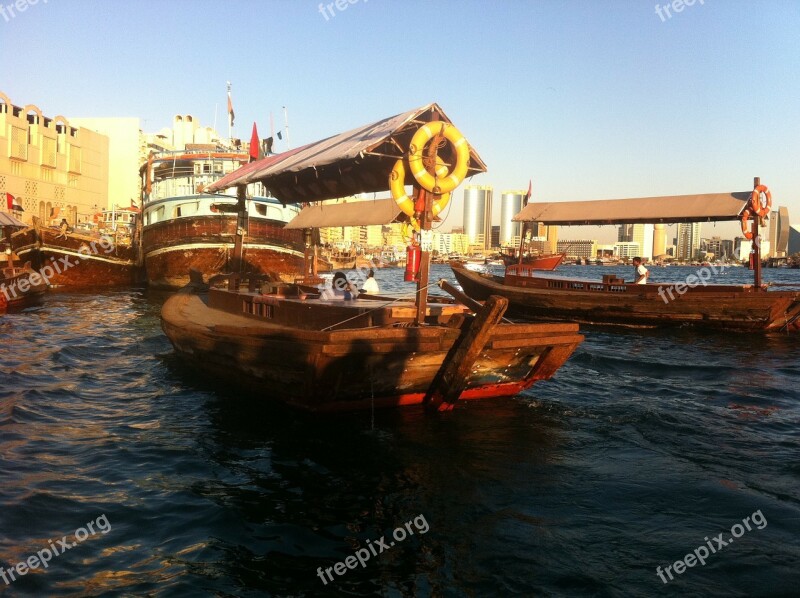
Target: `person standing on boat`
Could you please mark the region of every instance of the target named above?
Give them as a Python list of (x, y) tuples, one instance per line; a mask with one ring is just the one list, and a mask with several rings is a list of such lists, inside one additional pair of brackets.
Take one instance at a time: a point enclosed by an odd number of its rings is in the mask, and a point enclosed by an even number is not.
[(370, 269), (368, 273), (367, 278), (362, 287), (361, 290), (362, 293), (371, 294), (379, 294), (379, 287), (374, 277), (374, 270)]
[(649, 272), (642, 263), (641, 257), (635, 257), (633, 260), (633, 264), (636, 270), (636, 277), (634, 283), (637, 284), (646, 284), (649, 276)]

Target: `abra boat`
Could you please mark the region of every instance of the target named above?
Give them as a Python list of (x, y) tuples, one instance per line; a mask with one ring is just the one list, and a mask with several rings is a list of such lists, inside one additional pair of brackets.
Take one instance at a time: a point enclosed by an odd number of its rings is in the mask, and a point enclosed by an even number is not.
[[(709, 271), (706, 281), (697, 276), (685, 283), (631, 284), (612, 276), (604, 276), (602, 280), (574, 279), (536, 273), (524, 264), (507, 267), (503, 276), (472, 272), (461, 263), (450, 263), (456, 278), (466, 294), (477, 301), (493, 295), (503, 296), (509, 300), (509, 313), (525, 317), (554, 321), (565, 320), (587, 323), (650, 327), (684, 325), (715, 329), (764, 331), (797, 330), (800, 324), (800, 291), (778, 291), (761, 284), (758, 243), (754, 243), (756, 262), (753, 285), (729, 285), (707, 284), (713, 273)], [(768, 190), (756, 180), (755, 191), (699, 195), (612, 200), (529, 204), (513, 219), (546, 223), (551, 225), (712, 221), (742, 219), (744, 231), (751, 211)], [(755, 218), (748, 238), (758, 238), (759, 218)]]
[(269, 274), (276, 279), (291, 281), (302, 273), (305, 244), (302, 231), (284, 229), (284, 225), (299, 212), (295, 206), (284, 206), (257, 183), (246, 188), (246, 212), (239, 214), (236, 195), (210, 194), (203, 191), (206, 187), (248, 162), (250, 158), (246, 151), (237, 151), (215, 144), (195, 144), (182, 151), (153, 152), (141, 169), (143, 196), (142, 246), (148, 285), (158, 288), (177, 289), (188, 283), (190, 269), (198, 270), (206, 277), (235, 269), (232, 259), (238, 229), (243, 230), (241, 258), (245, 272)]
[[(460, 300), (461, 304), (428, 301), (428, 271), (432, 250), (426, 243), (436, 209), (444, 208), (443, 184), (451, 191), (471, 172), (485, 172), (485, 164), (435, 103), (309, 145), (294, 154), (253, 163), (211, 185), (209, 192), (237, 186), (240, 209), (244, 209), (244, 186), (260, 181), (285, 203), (313, 202), (336, 197), (392, 190), (394, 199), (306, 207), (289, 226), (289, 230), (351, 225), (384, 224), (410, 220), (418, 231), (416, 249), (409, 252), (416, 267), (407, 266), (406, 275), (417, 277), (414, 301), (395, 299), (324, 299), (310, 286), (267, 283), (254, 276), (234, 273), (216, 278), (206, 296), (189, 286), (166, 301), (162, 310), (162, 327), (179, 355), (206, 370), (258, 390), (262, 394), (314, 412), (423, 404), (430, 410), (451, 410), (457, 400), (512, 396), (542, 379), (550, 378), (583, 340), (576, 324), (514, 324), (501, 322), (508, 301), (501, 297), (490, 297), (484, 304), (476, 303), (443, 282), (442, 286)], [(444, 161), (456, 162), (443, 173), (437, 154), (441, 143)], [(420, 153), (429, 145), (422, 169), (416, 168)], [(404, 193), (405, 182), (413, 185), (413, 201)], [(307, 251), (304, 273), (313, 263), (311, 251)]]
[[(532, 270), (553, 271), (561, 264), (566, 256), (566, 253), (560, 253), (556, 254), (525, 255), (521, 262)], [(503, 263), (506, 267), (514, 265), (519, 263), (519, 257), (503, 253), (502, 257)]]
[(100, 288), (132, 285), (142, 281), (137, 247), (130, 234), (118, 234), (111, 230), (88, 232), (64, 231), (53, 228), (42, 228), (34, 218), (34, 225), (12, 235), (12, 246), (22, 261), (29, 261), (36, 270), (47, 269), (50, 286), (69, 288)]

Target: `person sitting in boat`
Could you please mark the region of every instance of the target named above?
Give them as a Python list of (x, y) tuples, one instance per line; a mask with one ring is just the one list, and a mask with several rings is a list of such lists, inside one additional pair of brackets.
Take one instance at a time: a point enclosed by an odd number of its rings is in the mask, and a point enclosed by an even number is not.
[(60, 231), (59, 238), (63, 238), (66, 239), (67, 237), (67, 233), (70, 232), (70, 228), (68, 223), (66, 219), (62, 217), (62, 220), (59, 226)]
[(642, 263), (641, 257), (635, 257), (633, 260), (633, 264), (636, 270), (636, 277), (634, 283), (637, 284), (646, 284), (649, 276), (649, 272)]
[(360, 292), (367, 294), (379, 294), (379, 287), (374, 277), (374, 270), (370, 269), (368, 273), (367, 278), (362, 287)]
[(321, 299), (332, 299), (351, 300), (356, 296), (358, 291), (354, 285), (348, 281), (344, 273), (339, 271), (334, 274), (331, 287), (325, 287), (321, 294)]

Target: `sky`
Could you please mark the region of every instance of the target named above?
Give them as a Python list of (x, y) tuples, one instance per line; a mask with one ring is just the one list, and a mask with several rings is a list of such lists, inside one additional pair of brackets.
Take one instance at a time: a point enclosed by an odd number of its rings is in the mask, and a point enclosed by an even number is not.
[[(88, 117), (138, 117), (147, 133), (170, 125), (174, 114), (191, 114), (226, 134), (226, 82), (230, 80), (236, 118), (234, 135), (247, 139), (254, 120), (264, 136), (273, 112), (276, 128), (283, 125), (283, 105), (287, 108), (292, 148), (436, 101), (488, 165), (488, 172), (468, 179), (467, 183), (494, 186), (494, 221), (499, 219), (499, 193), (533, 184), (533, 201), (563, 201), (749, 190), (756, 175), (772, 190), (774, 205), (787, 205), (793, 222), (800, 222), (800, 42), (800, 0), (662, 0), (441, 0), (341, 0), (337, 3), (305, 0), (135, 0), (17, 0), (26, 10), (9, 12), (10, 0), (0, 0), (0, 48), (4, 56), (0, 87), (17, 105), (37, 104), (47, 116)], [(614, 227), (562, 229), (561, 238), (616, 239)], [(456, 192), (443, 229), (463, 224), (463, 194)], [(703, 235), (734, 236), (738, 223), (704, 224)]]

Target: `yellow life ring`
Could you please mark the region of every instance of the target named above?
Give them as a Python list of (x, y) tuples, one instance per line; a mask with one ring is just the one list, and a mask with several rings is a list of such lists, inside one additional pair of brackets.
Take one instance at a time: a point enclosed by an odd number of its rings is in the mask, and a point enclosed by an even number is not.
[(415, 208), (413, 200), (408, 196), (405, 190), (405, 166), (402, 159), (398, 159), (395, 163), (390, 175), (389, 182), (391, 193), (401, 211), (412, 218), (415, 212)]
[[(419, 222), (414, 218), (415, 212), (415, 208), (414, 201), (407, 195), (404, 184), (405, 176), (405, 165), (402, 159), (398, 159), (395, 163), (390, 175), (390, 179), (389, 183), (392, 196), (403, 213), (409, 216), (411, 223), (415, 230), (419, 231), (420, 227)], [(433, 202), (432, 209), (432, 213), (435, 218), (447, 205), (450, 199), (450, 193), (443, 193), (441, 197)], [(444, 163), (437, 160), (437, 174), (443, 171), (446, 173), (448, 169)]]
[[(453, 191), (465, 178), (468, 170), (470, 157), (469, 146), (465, 138), (455, 126), (442, 122), (429, 123), (419, 128), (412, 138), (409, 150), (409, 166), (414, 177), (421, 186), (427, 190), (437, 194), (443, 194)], [(436, 124), (440, 124), (439, 132), (454, 146), (456, 154), (456, 164), (452, 171), (444, 176), (440, 175), (440, 169), (437, 162), (436, 174), (431, 174), (424, 165), (423, 152), (426, 145), (437, 133)]]

